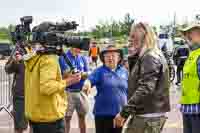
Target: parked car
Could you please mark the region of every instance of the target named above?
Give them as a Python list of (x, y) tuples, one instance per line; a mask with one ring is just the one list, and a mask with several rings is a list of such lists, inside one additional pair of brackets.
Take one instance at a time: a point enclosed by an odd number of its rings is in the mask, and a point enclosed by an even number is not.
[(12, 45), (9, 43), (4, 43), (0, 42), (0, 59), (5, 59), (6, 56), (10, 56), (12, 49)]

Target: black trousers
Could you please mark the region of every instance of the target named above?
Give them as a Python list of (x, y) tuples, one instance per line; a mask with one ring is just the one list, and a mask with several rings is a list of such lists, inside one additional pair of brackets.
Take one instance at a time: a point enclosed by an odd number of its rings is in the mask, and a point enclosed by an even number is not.
[(24, 98), (20, 97), (13, 97), (13, 111), (14, 123), (14, 127), (16, 130), (20, 130), (25, 129), (23, 130), (27, 129), (28, 125), (28, 121), (25, 117), (24, 112)]
[(98, 56), (93, 56), (92, 58), (92, 62), (94, 62), (97, 67), (98, 63), (97, 65), (98, 57)]
[(99, 117), (95, 117), (95, 121), (96, 133), (120, 133), (122, 132), (122, 128), (114, 128), (113, 121), (113, 119), (116, 117), (114, 116), (103, 116)]
[(192, 114), (194, 115), (190, 114), (192, 115), (188, 114), (190, 115), (183, 114), (183, 130), (184, 132), (182, 133), (200, 133), (200, 114)]
[(39, 123), (33, 122), (30, 121), (30, 123), (33, 133), (65, 133), (64, 120), (62, 119), (60, 120), (58, 120), (55, 122)]

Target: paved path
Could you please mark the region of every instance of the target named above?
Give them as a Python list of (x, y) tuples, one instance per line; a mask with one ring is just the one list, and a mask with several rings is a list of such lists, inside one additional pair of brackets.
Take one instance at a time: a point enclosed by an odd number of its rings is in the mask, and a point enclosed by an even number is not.
[[(168, 119), (166, 123), (164, 128), (163, 133), (182, 133), (182, 124), (181, 115), (178, 109), (178, 100), (180, 96), (180, 91), (176, 91), (179, 90), (177, 87), (178, 86), (172, 85), (170, 92), (171, 108), (171, 112), (167, 113)], [(4, 111), (1, 111), (0, 114), (0, 133), (14, 133), (13, 130), (13, 121), (11, 117)], [(87, 125), (88, 129), (87, 133), (95, 133), (93, 116), (91, 112), (92, 112), (92, 108), (91, 110), (87, 117)], [(78, 127), (78, 123), (76, 114), (74, 114), (71, 125), (72, 125), (72, 128), (71, 133), (79, 133)], [(93, 101), (91, 97), (90, 99), (91, 107), (93, 106), (94, 100)], [(0, 81), (0, 84), (4, 84), (4, 82), (2, 81)], [(0, 66), (4, 63), (0, 62)], [(27, 132), (25, 133), (28, 133), (28, 129)]]
[[(165, 125), (165, 130), (164, 128), (163, 133), (182, 133), (182, 126), (181, 115), (178, 109), (178, 101), (180, 93), (179, 91), (176, 91), (175, 85), (174, 88), (170, 90), (171, 96), (171, 112), (167, 113), (168, 119)], [(4, 111), (2, 112), (0, 112), (0, 133), (13, 133), (13, 129), (12, 131), (13, 125), (12, 118)], [(95, 133), (94, 125), (94, 121), (93, 118), (92, 113), (89, 113), (87, 117), (87, 122), (88, 132), (86, 133)], [(77, 130), (78, 124), (77, 117), (75, 113), (74, 114), (72, 121), (72, 128), (71, 133), (79, 133), (78, 128)], [(93, 104), (93, 100), (91, 100), (91, 105)], [(26, 132), (28, 133), (28, 131)]]

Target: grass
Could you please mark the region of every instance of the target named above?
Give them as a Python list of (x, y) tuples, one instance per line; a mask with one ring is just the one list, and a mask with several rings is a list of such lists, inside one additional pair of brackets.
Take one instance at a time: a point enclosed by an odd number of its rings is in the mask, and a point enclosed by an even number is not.
[(10, 40), (0, 39), (0, 43), (10, 43)]

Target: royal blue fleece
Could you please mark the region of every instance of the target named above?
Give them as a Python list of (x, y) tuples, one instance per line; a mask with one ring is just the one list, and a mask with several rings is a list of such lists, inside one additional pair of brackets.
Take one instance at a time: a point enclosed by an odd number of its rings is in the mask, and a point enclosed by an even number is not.
[(115, 71), (113, 71), (109, 68), (103, 65), (104, 66), (102, 66), (98, 68), (92, 73), (91, 74), (88, 79), (91, 81), (92, 86), (96, 86), (97, 90), (97, 95), (95, 96), (95, 100), (94, 111), (93, 111), (95, 116), (114, 116), (121, 111), (122, 107), (127, 103), (127, 98), (128, 82), (127, 84), (128, 76), (128, 72), (124, 67), (120, 66), (119, 65)]
[[(85, 57), (81, 56), (82, 55), (77, 55), (76, 57), (72, 55), (71, 51), (69, 51), (71, 50), (67, 51), (66, 55), (74, 67), (78, 70), (82, 72), (88, 72), (89, 68), (88, 67), (88, 63)], [(80, 91), (82, 88), (84, 81), (85, 80), (81, 80), (79, 83), (69, 86), (67, 90), (71, 92), (76, 91)], [(59, 58), (59, 62), (62, 74), (63, 74), (63, 72), (70, 69), (68, 64), (66, 64), (66, 63), (63, 56), (62, 56)]]

